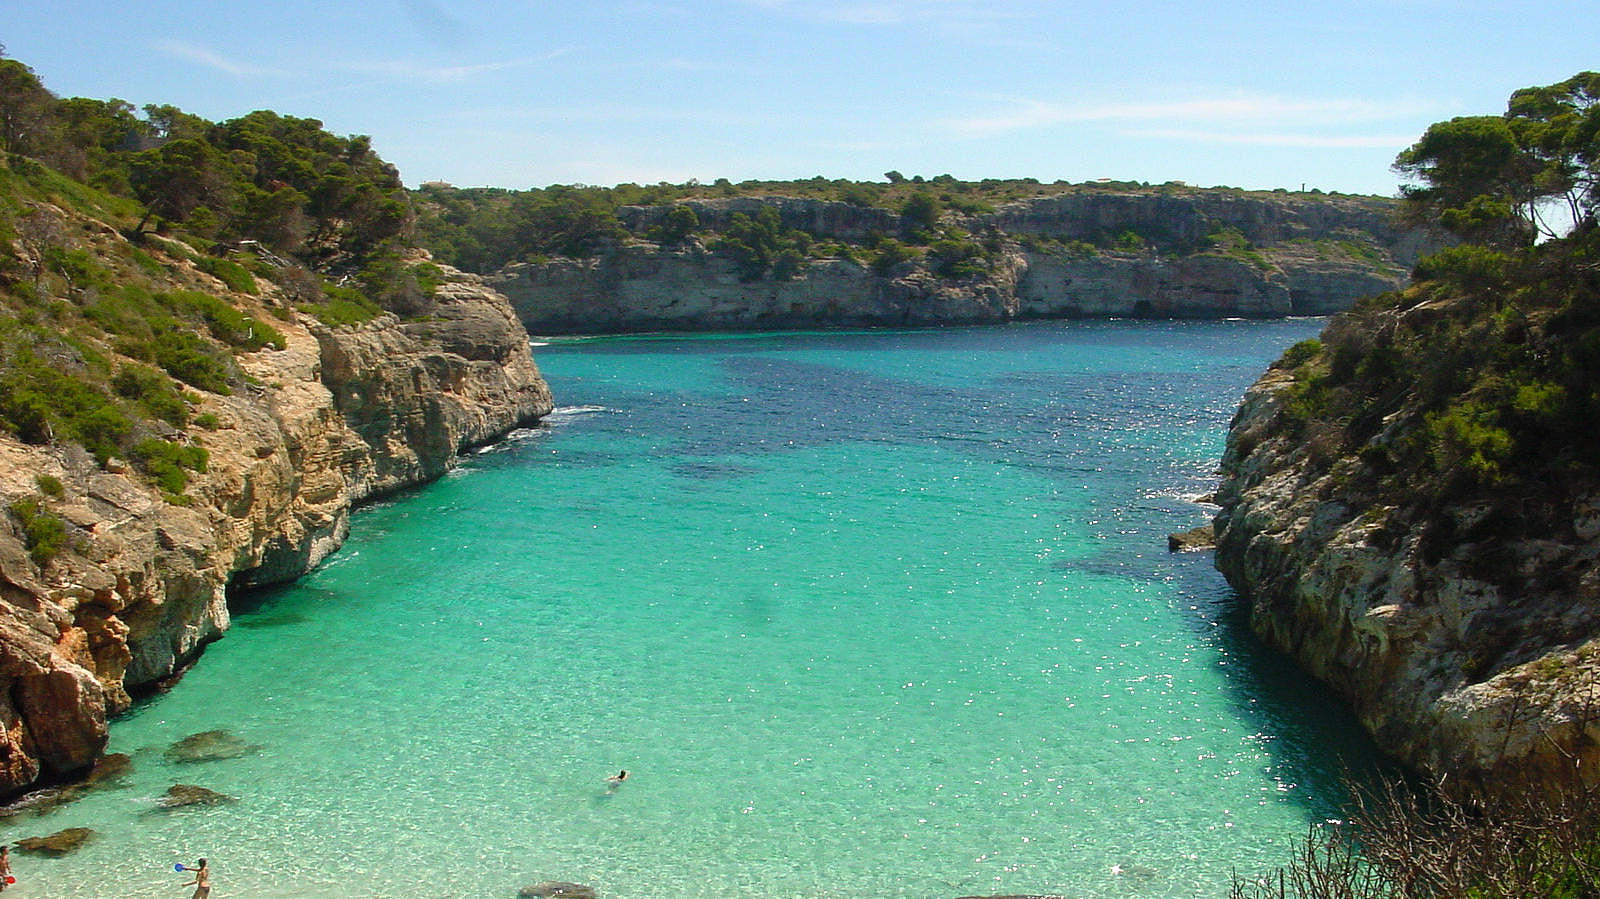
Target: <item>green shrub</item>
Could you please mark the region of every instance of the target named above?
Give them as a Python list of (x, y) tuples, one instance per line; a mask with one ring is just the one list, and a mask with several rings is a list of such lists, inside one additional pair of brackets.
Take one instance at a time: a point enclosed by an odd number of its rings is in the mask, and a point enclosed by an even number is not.
[(24, 543), (32, 560), (40, 566), (45, 565), (65, 547), (67, 540), (67, 529), (64, 521), (35, 498), (16, 500), (10, 506), (10, 510), (21, 526)]
[(234, 261), (208, 256), (199, 258), (197, 264), (200, 269), (221, 281), (233, 291), (255, 295), (259, 293), (259, 287), (251, 274), (245, 267)]
[(321, 303), (303, 304), (297, 307), (312, 315), (324, 324), (333, 327), (366, 323), (381, 315), (384, 311), (357, 289), (324, 285), (323, 292), (325, 298)]
[(59, 499), (64, 496), (64, 484), (59, 478), (52, 475), (41, 474), (35, 477), (35, 482), (43, 494), (49, 497)]
[(990, 270), (988, 250), (981, 244), (970, 240), (948, 238), (935, 241), (929, 245), (929, 253), (935, 271), (945, 278), (960, 278), (986, 275)]
[(1474, 402), (1464, 402), (1450, 406), (1445, 411), (1429, 413), (1424, 419), (1434, 467), (1444, 474), (1458, 469), (1464, 471), (1480, 483), (1492, 484), (1500, 480), (1502, 464), (1509, 460), (1517, 446), (1512, 434), (1500, 425), (1498, 412)]
[(1288, 389), (1283, 407), (1284, 414), (1297, 429), (1314, 419), (1320, 418), (1327, 414), (1330, 405), (1331, 393), (1328, 376), (1323, 372), (1311, 367), (1301, 367), (1295, 371), (1294, 380)]
[(1322, 341), (1315, 338), (1310, 338), (1297, 343), (1286, 350), (1278, 362), (1276, 367), (1293, 370), (1315, 359), (1321, 354), (1323, 347)]
[(154, 362), (178, 380), (197, 388), (224, 395), (232, 394), (229, 384), (230, 363), (219, 356), (215, 348), (196, 335), (183, 331), (171, 330), (157, 333), (148, 344)]
[(179, 495), (187, 485), (188, 471), (205, 472), (208, 464), (208, 453), (203, 447), (187, 446), (169, 441), (153, 438), (138, 442), (131, 450), (129, 455), (141, 468), (164, 492)]
[(149, 416), (165, 421), (177, 427), (182, 427), (188, 420), (188, 408), (181, 395), (174, 386), (170, 377), (160, 371), (142, 365), (130, 364), (122, 367), (112, 379), (111, 384), (113, 391), (120, 396), (133, 401)]
[(157, 295), (156, 300), (184, 317), (197, 316), (206, 323), (212, 336), (235, 348), (253, 351), (268, 346), (281, 350), (287, 345), (281, 333), (268, 324), (246, 315), (230, 304), (210, 295), (192, 291), (178, 291)]
[(10, 348), (9, 368), (0, 373), (0, 426), (25, 442), (41, 445), (57, 440), (73, 441), (82, 445), (102, 463), (117, 453), (120, 441), (132, 432), (132, 423), (103, 389), (69, 368), (47, 362), (26, 345), (14, 343)]
[(219, 429), (221, 425), (220, 419), (214, 413), (206, 412), (196, 416), (193, 421), (195, 425), (204, 429), (213, 431)]
[(1445, 282), (1466, 290), (1481, 290), (1502, 289), (1506, 284), (1512, 259), (1508, 254), (1484, 246), (1466, 244), (1448, 248), (1419, 260), (1414, 269), (1414, 277), (1418, 280), (1436, 280)]
[(921, 256), (918, 250), (893, 238), (884, 238), (874, 247), (875, 255), (870, 264), (873, 271), (881, 276), (887, 276), (894, 268), (902, 263), (914, 260)]

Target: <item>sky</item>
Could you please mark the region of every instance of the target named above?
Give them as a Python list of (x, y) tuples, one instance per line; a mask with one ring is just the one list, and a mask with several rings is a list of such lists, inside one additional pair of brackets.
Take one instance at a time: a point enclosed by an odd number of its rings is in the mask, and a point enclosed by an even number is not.
[(337, 135), (365, 134), (411, 186), (427, 181), (504, 188), (814, 177), (883, 180), (884, 174), (1081, 181), (1100, 179), (1393, 194), (1402, 180), (1390, 165), (1431, 123), (1460, 115), (1499, 114), (1512, 91), (1600, 68), (1592, 1), (1386, 0), (1367, 2), (1236, 3), (1150, 0), (1092, 4), (1057, 0), (619, 0), (544, 2), (437, 0), (201, 0), (2, 0), (0, 43), (58, 95), (173, 105), (216, 122), (260, 109), (317, 120)]

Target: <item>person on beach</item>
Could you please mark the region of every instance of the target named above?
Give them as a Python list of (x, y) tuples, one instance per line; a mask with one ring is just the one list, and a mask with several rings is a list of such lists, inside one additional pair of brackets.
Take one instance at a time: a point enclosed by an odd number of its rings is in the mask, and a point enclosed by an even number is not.
[(11, 869), (9, 855), (10, 846), (8, 844), (0, 844), (0, 892), (5, 890), (11, 877)]
[(195, 880), (183, 885), (186, 886), (192, 885), (196, 887), (191, 899), (208, 899), (210, 894), (209, 873), (207, 859), (199, 858), (197, 868), (186, 869), (195, 872)]
[(610, 776), (606, 780), (609, 790), (616, 790), (629, 776), (627, 769), (622, 769), (618, 774)]

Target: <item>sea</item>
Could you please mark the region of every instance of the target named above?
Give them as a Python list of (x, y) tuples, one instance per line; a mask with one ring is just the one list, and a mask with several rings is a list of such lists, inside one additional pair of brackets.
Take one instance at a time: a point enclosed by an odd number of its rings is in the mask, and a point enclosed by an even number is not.
[[(13, 898), (188, 896), (186, 866), (208, 858), (215, 897), (505, 897), (543, 881), (587, 884), (605, 899), (955, 899), (968, 896), (1225, 897), (1233, 878), (1254, 879), (1285, 863), (1307, 833), (1341, 812), (1347, 781), (1369, 777), (1379, 761), (1351, 714), (1250, 633), (1240, 602), (1204, 552), (1168, 553), (1167, 535), (1207, 522), (1227, 425), (1246, 387), (1287, 347), (1320, 331), (1319, 319), (1196, 322), (1045, 322), (953, 329), (548, 339), (532, 349), (561, 406), (539, 424), (468, 456), (444, 479), (360, 510), (346, 546), (295, 585), (234, 597), (232, 627), (170, 691), (141, 701), (112, 725), (109, 750), (132, 758), (126, 778), (47, 814), (12, 819), (3, 839), (92, 827), (85, 848), (59, 859), (13, 853)], [(231, 758), (187, 762), (170, 749), (189, 735), (222, 730)], [(157, 801), (174, 784), (200, 785), (233, 801), (165, 810)]]

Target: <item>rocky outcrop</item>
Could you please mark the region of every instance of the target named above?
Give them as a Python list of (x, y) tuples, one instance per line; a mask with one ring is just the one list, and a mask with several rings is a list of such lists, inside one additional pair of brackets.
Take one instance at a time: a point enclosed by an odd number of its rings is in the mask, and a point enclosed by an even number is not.
[[(702, 225), (702, 240), (664, 247), (643, 239), (664, 223), (672, 206), (623, 208), (619, 216), (635, 238), (586, 259), (555, 258), (512, 264), (488, 279), (509, 297), (524, 325), (533, 333), (753, 329), (819, 326), (977, 324), (1029, 318), (1108, 317), (1272, 317), (1327, 314), (1347, 308), (1355, 299), (1400, 286), (1419, 253), (1439, 248), (1440, 237), (1392, 226), (1392, 203), (1374, 198), (1245, 195), (1214, 191), (1122, 193), (1094, 191), (1010, 203), (990, 213), (946, 213), (946, 224), (997, 243), (984, 274), (942, 278), (928, 259), (875, 270), (846, 255), (810, 259), (793, 279), (744, 279), (733, 260), (706, 249), (737, 214), (753, 218), (763, 209), (773, 209), (781, 228), (858, 246), (884, 235), (906, 234), (912, 226), (887, 210), (819, 200), (779, 197), (684, 202)], [(1107, 249), (1119, 235), (1136, 235), (1144, 248), (1130, 251)]]
[(988, 278), (941, 279), (922, 266), (909, 263), (882, 277), (852, 259), (813, 260), (797, 278), (784, 281), (742, 281), (734, 263), (698, 247), (670, 250), (632, 243), (597, 257), (512, 264), (489, 280), (509, 298), (528, 331), (543, 334), (664, 330), (726, 330), (816, 326), (981, 324), (1033, 318), (1180, 317), (1184, 318), (1273, 317), (1327, 314), (1348, 307), (1356, 298), (1396, 287), (1405, 278), (1402, 270), (1338, 262), (1314, 264), (1291, 259), (1263, 265), (1218, 254), (1198, 254), (1171, 259), (1152, 254), (1011, 251), (996, 262)]
[[(1232, 423), (1217, 500), (1217, 565), (1249, 603), (1254, 630), (1348, 700), (1382, 749), (1431, 776), (1484, 785), (1540, 783), (1554, 788), (1592, 777), (1600, 757), (1600, 638), (1600, 483), (1560, 496), (1527, 489), (1515, 495), (1480, 494), (1418, 502), (1425, 491), (1413, 480), (1401, 491), (1380, 483), (1369, 461), (1424, 418), (1424, 410), (1404, 407), (1386, 417), (1363, 453), (1339, 454), (1336, 432), (1290, 426), (1285, 411), (1296, 379), (1275, 367), (1251, 388)], [(1506, 535), (1507, 515), (1555, 502), (1551, 525), (1538, 535)]]
[[(299, 313), (278, 324), (287, 346), (244, 354), (237, 359), (251, 386), (230, 396), (194, 393), (195, 411), (210, 417), (214, 430), (192, 425), (180, 436), (207, 449), (210, 461), (176, 504), (115, 460), (103, 467), (76, 445), (40, 447), (0, 438), (0, 498), (40, 498), (40, 476), (60, 482), (59, 495), (41, 499), (69, 530), (65, 548), (42, 565), (30, 557), (21, 532), (9, 517), (0, 528), (0, 795), (89, 767), (105, 746), (107, 720), (128, 706), (131, 694), (172, 676), (229, 627), (228, 589), (288, 580), (319, 564), (348, 534), (351, 509), (363, 500), (439, 476), (462, 449), (491, 440), (550, 411), (552, 399), (529, 354), (527, 336), (503, 299), (472, 276), (449, 273), (431, 317), (406, 323), (388, 314), (362, 326), (329, 327)], [(282, 302), (271, 295), (235, 298), (245, 304)]]

